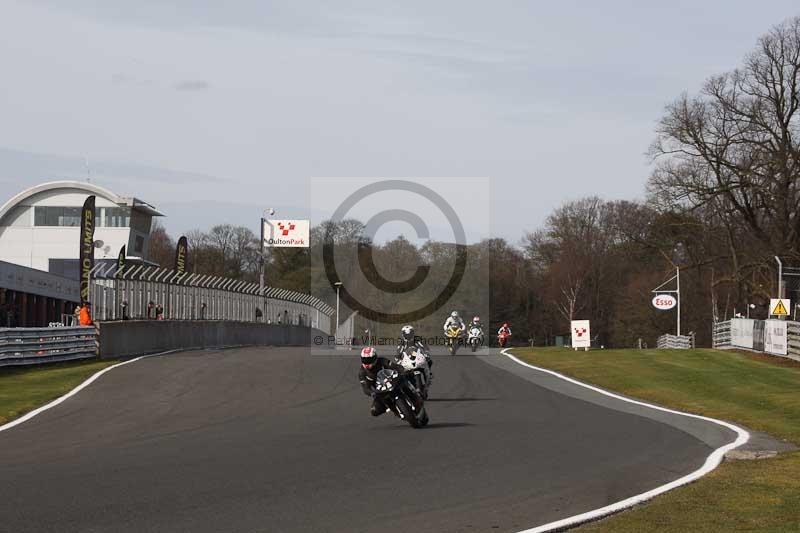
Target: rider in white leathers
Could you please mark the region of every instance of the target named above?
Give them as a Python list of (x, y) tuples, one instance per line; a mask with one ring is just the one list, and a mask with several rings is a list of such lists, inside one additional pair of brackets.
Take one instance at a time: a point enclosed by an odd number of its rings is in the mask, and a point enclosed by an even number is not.
[(416, 336), (413, 326), (407, 325), (402, 328), (396, 355), (395, 362), (403, 367), (408, 371), (418, 370), (423, 372), (424, 378), (422, 381), (417, 383), (426, 398), (428, 390), (433, 379), (433, 375), (432, 371), (433, 361), (430, 356), (429, 349), (422, 339)]
[(466, 327), (464, 322), (459, 315), (458, 311), (453, 311), (444, 324), (443, 328), (445, 333), (447, 332), (448, 328), (455, 326), (460, 327), (462, 331), (465, 331)]

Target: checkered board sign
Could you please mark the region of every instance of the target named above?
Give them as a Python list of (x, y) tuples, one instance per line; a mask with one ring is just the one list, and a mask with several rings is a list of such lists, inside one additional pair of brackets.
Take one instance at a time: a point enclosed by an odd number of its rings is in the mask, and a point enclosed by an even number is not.
[(574, 320), (571, 322), (571, 326), (572, 348), (589, 348), (591, 343), (590, 338), (590, 320)]

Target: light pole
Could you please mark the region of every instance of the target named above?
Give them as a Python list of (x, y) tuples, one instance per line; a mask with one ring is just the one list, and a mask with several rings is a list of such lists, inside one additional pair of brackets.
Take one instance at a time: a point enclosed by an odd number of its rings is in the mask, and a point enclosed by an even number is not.
[(676, 266), (676, 278), (677, 288), (676, 292), (677, 302), (677, 336), (680, 337), (681, 333), (681, 306), (680, 283), (680, 268)]
[(264, 230), (267, 219), (265, 218), (264, 214), (271, 216), (275, 215), (275, 210), (272, 208), (265, 210), (261, 218), (261, 229), (260, 254), (259, 291), (263, 298), (262, 305), (264, 307), (263, 314), (266, 322), (267, 316), (265, 290), (265, 234)]
[(343, 284), (342, 282), (335, 282), (334, 285), (336, 288), (336, 319), (335, 336), (338, 343), (339, 335), (339, 304), (340, 300), (339, 296), (340, 292), (340, 289)]

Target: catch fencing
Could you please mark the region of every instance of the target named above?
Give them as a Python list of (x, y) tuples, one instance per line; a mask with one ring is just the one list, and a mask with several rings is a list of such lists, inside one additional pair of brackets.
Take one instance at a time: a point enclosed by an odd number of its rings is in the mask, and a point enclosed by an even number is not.
[(93, 306), (94, 320), (156, 319), (159, 305), (164, 319), (189, 320), (225, 320), (308, 326), (331, 334), (334, 309), (323, 301), (311, 295), (289, 290), (267, 287), (261, 292), (258, 284), (229, 278), (183, 272), (153, 266), (137, 265), (120, 268), (114, 263), (97, 264), (92, 272), (89, 298)]
[(26, 365), (49, 362), (67, 361), (81, 359), (94, 358), (97, 354), (97, 335), (95, 327), (84, 327), (24, 328), (0, 328), (0, 366)]
[(694, 348), (694, 335), (679, 335), (664, 334), (657, 339), (657, 348), (662, 349), (689, 349)]
[(721, 349), (742, 349), (800, 360), (800, 322), (784, 320), (761, 320), (742, 318), (736, 318), (729, 321), (715, 322), (713, 332), (713, 347)]

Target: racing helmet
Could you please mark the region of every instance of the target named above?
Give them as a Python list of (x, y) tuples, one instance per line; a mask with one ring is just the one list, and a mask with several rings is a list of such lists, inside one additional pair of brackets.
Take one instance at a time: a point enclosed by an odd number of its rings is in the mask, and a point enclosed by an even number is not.
[(403, 339), (409, 341), (413, 340), (415, 336), (415, 332), (413, 327), (410, 325), (406, 325), (401, 328), (401, 334)]
[(456, 311), (452, 311), (451, 316), (454, 319), (458, 319), (459, 317), (459, 313)]
[(372, 347), (366, 347), (362, 349), (360, 356), (362, 367), (369, 369), (374, 365), (377, 360), (378, 355), (376, 350)]
[(504, 328), (508, 328), (509, 326), (507, 322), (504, 322), (502, 326)]
[(476, 315), (476, 316), (473, 317), (472, 322), (475, 323), (480, 323), (480, 317)]

